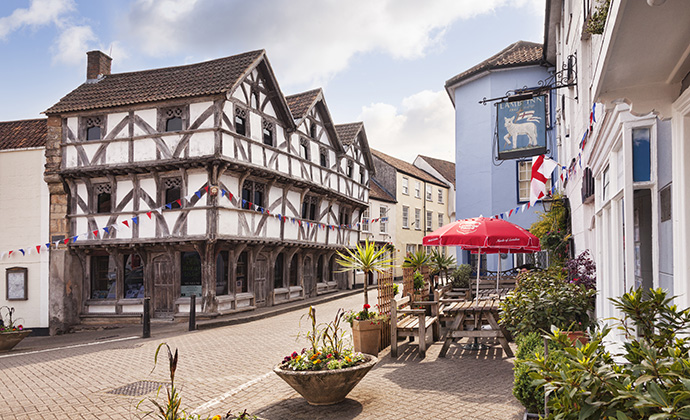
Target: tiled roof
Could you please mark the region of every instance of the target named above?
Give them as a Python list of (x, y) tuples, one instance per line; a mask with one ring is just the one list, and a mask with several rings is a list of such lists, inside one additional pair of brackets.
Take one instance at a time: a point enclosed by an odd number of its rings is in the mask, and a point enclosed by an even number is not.
[(445, 87), (447, 88), (473, 76), (485, 71), (497, 69), (541, 64), (543, 62), (542, 58), (542, 44), (523, 41), (519, 41), (512, 44), (500, 52), (479, 64), (457, 75), (450, 79), (445, 83)]
[(372, 154), (395, 168), (399, 171), (415, 177), (427, 182), (446, 187), (447, 185), (426, 172), (404, 161), (385, 154), (377, 150), (371, 149)]
[(0, 122), (0, 150), (16, 149), (36, 147), (45, 147), (47, 131), (47, 118), (41, 119), (24, 120), (14, 121)]
[(361, 130), (363, 126), (363, 122), (357, 122), (353, 123), (334, 125), (339, 138), (342, 143), (349, 146), (356, 140), (358, 134)]
[(398, 202), (397, 201), (394, 195), (390, 193), (384, 188), (376, 182), (374, 178), (372, 178), (370, 184), (370, 189), (369, 198), (372, 199), (394, 203)]
[(431, 166), (436, 170), (446, 179), (452, 183), (452, 185), (455, 185), (455, 163), (422, 155), (418, 155), (423, 159)]
[(287, 96), (286, 101), (294, 119), (298, 120), (304, 117), (319, 95), (322, 90), (318, 88), (316, 89), (293, 95)]
[(104, 108), (148, 102), (217, 94), (229, 91), (241, 78), (252, 64), (266, 54), (262, 49), (228, 57), (189, 65), (107, 75), (96, 83), (85, 83), (66, 95), (56, 104), (47, 110), (46, 114)]

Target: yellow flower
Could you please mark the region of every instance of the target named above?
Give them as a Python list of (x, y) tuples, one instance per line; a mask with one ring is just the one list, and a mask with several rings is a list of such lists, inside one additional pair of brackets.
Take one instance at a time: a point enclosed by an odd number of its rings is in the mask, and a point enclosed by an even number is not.
[(220, 415), (216, 415), (212, 417), (211, 420), (221, 420), (221, 416)]
[(322, 360), (318, 359), (314, 361), (313, 364), (317, 364), (321, 362), (321, 361)]

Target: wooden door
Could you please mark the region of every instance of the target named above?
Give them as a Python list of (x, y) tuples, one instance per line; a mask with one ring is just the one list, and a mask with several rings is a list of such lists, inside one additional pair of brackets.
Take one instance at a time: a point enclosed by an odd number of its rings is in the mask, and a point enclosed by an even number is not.
[(254, 284), (255, 306), (260, 307), (267, 306), (267, 297), (268, 293), (267, 289), (268, 285), (268, 257), (264, 254), (260, 254), (258, 255), (254, 269)]
[(304, 294), (306, 297), (310, 297), (314, 295), (315, 284), (314, 283), (313, 266), (311, 257), (305, 257), (303, 264), (303, 280)]
[(174, 313), (174, 282), (172, 266), (172, 261), (168, 255), (162, 255), (154, 258), (153, 263), (153, 276), (154, 282), (153, 305), (154, 317), (172, 317)]

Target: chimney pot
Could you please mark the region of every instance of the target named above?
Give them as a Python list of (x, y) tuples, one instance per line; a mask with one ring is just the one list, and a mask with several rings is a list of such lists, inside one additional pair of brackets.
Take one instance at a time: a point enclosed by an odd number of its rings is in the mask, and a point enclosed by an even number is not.
[(97, 79), (99, 75), (111, 75), (111, 66), (112, 58), (100, 51), (95, 50), (87, 52), (87, 80), (92, 80)]

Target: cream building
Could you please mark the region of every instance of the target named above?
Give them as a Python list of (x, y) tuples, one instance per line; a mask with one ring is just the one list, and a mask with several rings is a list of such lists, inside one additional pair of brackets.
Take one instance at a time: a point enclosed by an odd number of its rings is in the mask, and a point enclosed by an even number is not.
[[(372, 150), (376, 172), (374, 180), (388, 191), (394, 192), (397, 202), (395, 206), (395, 220), (389, 222), (396, 232), (390, 235), (394, 238), (395, 251), (396, 277), (402, 277), (402, 264), (407, 254), (415, 252), (423, 248), (422, 240), (425, 235), (450, 222), (448, 211), (449, 189), (444, 182), (411, 164), (378, 151)], [(442, 253), (448, 252), (445, 246), (440, 248)]]
[[(45, 162), (46, 119), (0, 122), (0, 198), (0, 246), (0, 273), (3, 283), (0, 289), (0, 306), (14, 307), (14, 320), (25, 327), (33, 329), (36, 334), (47, 333), (49, 320), (48, 311), (48, 251), (44, 244), (48, 241), (48, 227), (49, 195), (47, 186), (43, 180), (43, 170)], [(2, 315), (7, 315), (6, 309), (1, 309)], [(35, 246), (39, 246), (39, 253)]]

